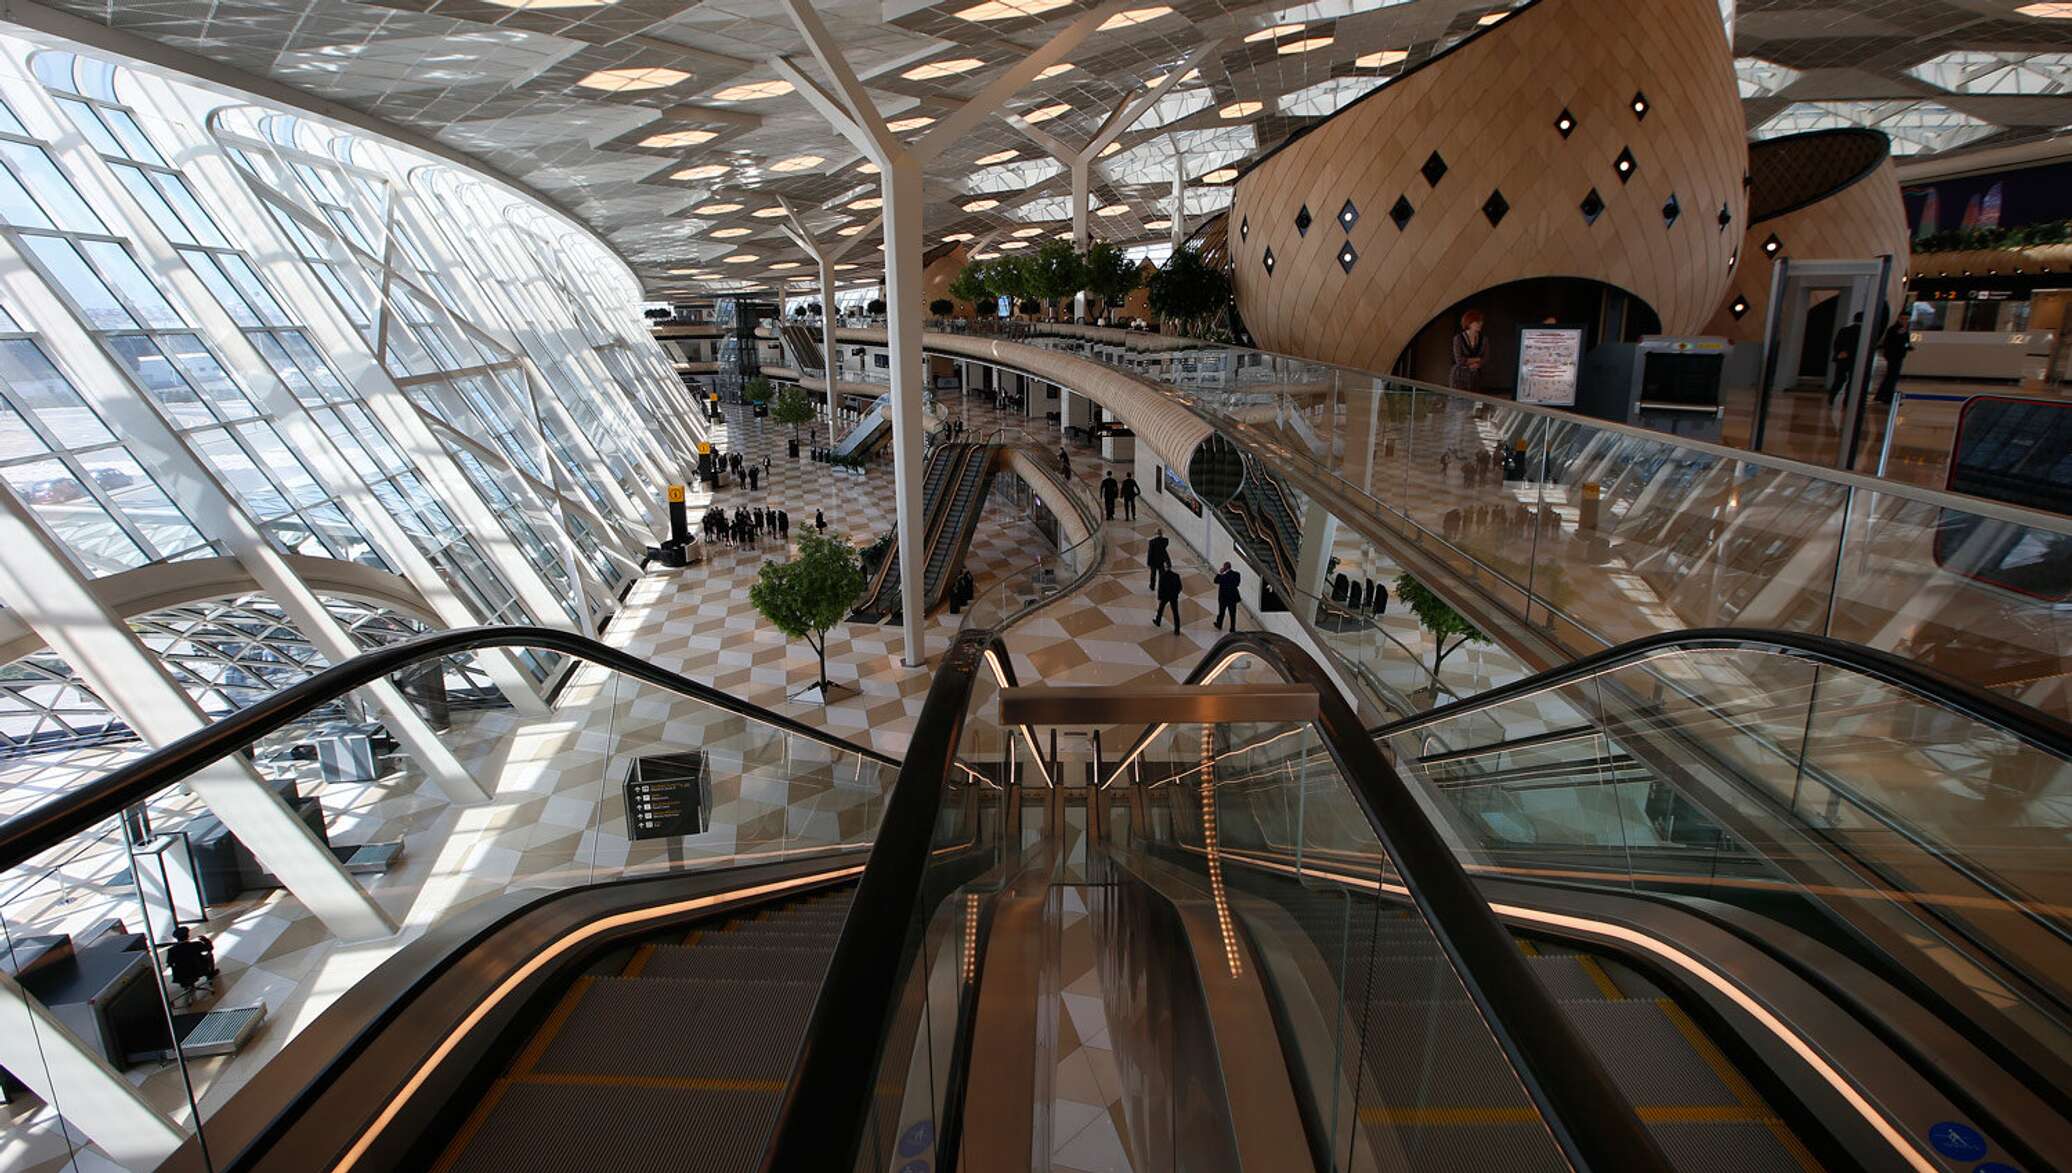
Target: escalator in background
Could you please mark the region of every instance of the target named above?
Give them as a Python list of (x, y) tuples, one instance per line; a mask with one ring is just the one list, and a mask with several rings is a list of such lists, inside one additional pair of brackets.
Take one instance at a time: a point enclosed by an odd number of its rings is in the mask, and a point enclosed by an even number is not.
[(893, 427), (891, 417), (891, 395), (887, 393), (876, 400), (863, 414), (832, 450), (834, 456), (844, 459), (866, 458), (882, 450), (891, 438)]
[[(889, 532), (880, 558), (860, 603), (852, 615), (853, 621), (881, 622), (900, 608), (900, 572), (896, 529)], [(960, 476), (967, 454), (965, 445), (941, 444), (931, 451), (923, 474), (922, 495), (922, 520), (924, 535), (933, 538), (947, 489)]]
[(778, 326), (779, 337), (794, 368), (804, 375), (824, 377), (827, 369), (823, 343), (816, 330), (805, 326), (780, 322)]
[[(947, 443), (936, 446), (923, 481), (923, 515), (927, 520), (922, 598), (924, 607), (931, 613), (947, 600), (949, 589), (967, 553), (999, 462), (999, 447), (985, 444)], [(851, 617), (862, 622), (892, 621), (902, 607), (896, 540), (888, 548), (862, 604)]]

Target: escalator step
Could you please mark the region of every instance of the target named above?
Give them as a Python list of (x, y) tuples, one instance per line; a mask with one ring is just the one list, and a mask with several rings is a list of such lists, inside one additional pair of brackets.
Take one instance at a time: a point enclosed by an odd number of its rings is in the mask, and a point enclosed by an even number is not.
[(1580, 954), (1542, 954), (1526, 958), (1527, 964), (1553, 997), (1562, 1001), (1605, 1001), (1622, 999), (1624, 995), (1604, 970), (1590, 957)]
[(760, 1162), (783, 1088), (772, 1091), (755, 1082), (724, 1087), (603, 1080), (593, 1083), (510, 1081), (497, 1084), (455, 1145), (460, 1149), (434, 1168), (440, 1173), (515, 1173), (527, 1170), (611, 1170), (615, 1173), (671, 1173), (688, 1168), (719, 1170), (752, 1169)]
[(644, 974), (641, 978), (597, 978), (539, 1052), (537, 1062), (521, 1076), (782, 1081), (789, 1077), (797, 1045), (819, 989), (814, 980), (785, 980), (770, 976), (730, 981), (655, 978)]
[[(1697, 1049), (1700, 1043), (1680, 1028), (1680, 1022), (1688, 1022), (1671, 1004), (1653, 1001), (1564, 1001), (1561, 1005), (1629, 1098), (1637, 1105), (1743, 1106), (1750, 1098), (1740, 1078), (1720, 1061), (1718, 1067)], [(1729, 1077), (1738, 1087), (1728, 1086)]]
[(783, 947), (766, 944), (726, 945), (713, 936), (689, 946), (658, 945), (653, 949), (640, 975), (644, 979), (752, 979), (761, 977), (817, 983), (826, 970), (833, 947)]

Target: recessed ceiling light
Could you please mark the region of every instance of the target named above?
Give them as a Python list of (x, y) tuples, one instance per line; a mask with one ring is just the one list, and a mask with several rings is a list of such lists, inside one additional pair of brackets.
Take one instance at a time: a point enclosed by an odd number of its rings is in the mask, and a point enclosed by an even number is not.
[(693, 209), (693, 214), (704, 215), (721, 215), (741, 210), (744, 205), (737, 203), (727, 203), (723, 202), (702, 205)]
[(1074, 238), (1074, 233), (1071, 229), (1056, 233), (1054, 238), (1062, 240), (1070, 240)]
[(1122, 150), (1122, 145), (1118, 142), (1111, 142), (1098, 153), (1097, 158), (1106, 158)]
[(702, 130), (685, 130), (654, 135), (639, 141), (638, 146), (652, 148), (666, 148), (696, 145), (708, 142), (717, 137), (717, 132)]
[(1024, 241), (1010, 241), (1004, 242), (997, 246), (1000, 250), (1015, 250), (1024, 249), (1029, 247), (1028, 243)]
[(941, 238), (944, 242), (949, 243), (967, 241), (974, 238), (974, 234), (967, 232), (948, 234)]
[(2014, 11), (2019, 14), (2041, 19), (2072, 19), (2072, 3), (2062, 2), (2047, 2), (2045, 3), (2033, 3), (2018, 7)]
[(720, 164), (706, 164), (684, 169), (672, 173), (671, 178), (681, 180), (697, 180), (714, 178), (727, 173), (730, 169), (728, 165)]
[(1070, 111), (1072, 107), (1067, 103), (1058, 103), (1026, 111), (1020, 115), (1024, 121), (1031, 123), (1038, 123), (1050, 120)]
[(976, 260), (988, 260), (993, 259), (998, 256), (998, 252), (979, 252), (973, 254), (971, 259)]
[(694, 269), (686, 268), (667, 269), (666, 275), (695, 276), (698, 271)]
[(791, 157), (769, 164), (768, 169), (773, 172), (792, 173), (807, 170), (825, 162), (824, 157), (808, 154)]
[(1173, 9), (1169, 6), (1153, 6), (1128, 10), (1113, 15), (1098, 26), (1097, 31), (1106, 31), (1140, 25), (1171, 13)]
[(1234, 168), (1222, 168), (1210, 172), (1204, 175), (1201, 180), (1208, 183), (1226, 183), (1236, 178), (1238, 173)]
[(712, 231), (709, 235), (715, 238), (733, 238), (748, 235), (754, 230), (746, 227), (731, 227)]
[(845, 227), (838, 230), (838, 234), (845, 237), (852, 236), (859, 234), (865, 230), (868, 225), (858, 224)]
[(865, 160), (854, 169), (858, 172), (864, 174), (880, 174), (880, 169), (875, 163)]
[(966, 73), (985, 64), (983, 59), (972, 57), (950, 59), (926, 63), (908, 70), (900, 75), (909, 80), (926, 80)]
[(753, 211), (751, 215), (756, 218), (771, 219), (784, 217), (787, 213), (783, 206), (770, 206)]
[(756, 100), (780, 96), (792, 93), (794, 89), (792, 83), (782, 80), (769, 80), (730, 86), (712, 94), (712, 100), (726, 102)]
[[(1160, 74), (1149, 79), (1144, 83), (1147, 89), (1155, 88), (1165, 82), (1169, 74)], [(1182, 83), (1200, 78), (1200, 69), (1191, 69), (1179, 79)]]
[(575, 82), (577, 86), (608, 92), (625, 92), (664, 88), (675, 85), (690, 78), (692, 74), (679, 70), (657, 67), (598, 70)]
[(1283, 55), (1292, 55), (1311, 51), (1334, 44), (1334, 37), (1328, 36), (1305, 38), (1282, 43), (1277, 46), (1277, 53)]
[(968, 21), (982, 22), (1033, 16), (1066, 6), (1072, 0), (986, 0), (986, 2), (959, 11), (953, 14)]
[(1477, 22), (1478, 26), (1486, 27), (1502, 21), (1510, 14), (1509, 10), (1502, 10), (1488, 13), (1479, 18)]
[(835, 270), (840, 271), (853, 270), (859, 266), (855, 263), (843, 263), (832, 266)]
[(932, 124), (937, 120), (931, 116), (915, 116), (887, 122), (887, 129), (896, 132), (902, 132), (927, 126)]
[(983, 166), (1006, 162), (1018, 157), (1018, 150), (1009, 149), (982, 156), (975, 160), (975, 165)]
[(1400, 63), (1408, 58), (1408, 50), (1389, 49), (1377, 51), (1361, 55), (1355, 58), (1354, 65), (1359, 68), (1378, 68)]
[(754, 262), (761, 258), (756, 254), (748, 253), (737, 253), (723, 258), (723, 263), (732, 264), (741, 264)]
[(987, 210), (998, 206), (1000, 201), (990, 198), (977, 200), (963, 206), (963, 210), (967, 212), (978, 212)]
[(1162, 218), (1156, 220), (1148, 221), (1144, 224), (1144, 228), (1153, 230), (1170, 228), (1173, 222), (1168, 218)]
[(866, 211), (877, 209), (882, 206), (882, 197), (865, 197), (854, 201), (847, 205), (849, 209)]
[(1044, 234), (1046, 229), (1039, 227), (1030, 227), (1016, 230), (1011, 235), (1016, 238), (1020, 238), (1024, 239)]
[(1300, 31), (1307, 26), (1302, 23), (1293, 23), (1273, 26), (1253, 32), (1242, 39), (1246, 43), (1255, 43), (1260, 41), (1276, 39), (1281, 36)]
[(1263, 103), (1258, 101), (1238, 101), (1222, 107), (1219, 112), (1220, 118), (1231, 119), (1245, 117), (1257, 112), (1263, 108)]
[(769, 268), (774, 271), (788, 270), (801, 267), (802, 262), (794, 261), (786, 261), (771, 264)]
[(1105, 218), (1128, 213), (1129, 209), (1127, 205), (1121, 204), (1110, 204), (1099, 209), (1094, 213)]
[(1061, 63), (1047, 68), (1037, 74), (1035, 80), (1046, 80), (1074, 70), (1077, 66), (1071, 63)]

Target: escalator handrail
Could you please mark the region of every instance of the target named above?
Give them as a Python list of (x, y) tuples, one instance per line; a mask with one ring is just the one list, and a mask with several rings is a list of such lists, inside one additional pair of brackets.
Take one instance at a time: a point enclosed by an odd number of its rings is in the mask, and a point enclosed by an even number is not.
[(0, 871), (5, 871), (185, 779), (350, 692), (427, 660), (486, 648), (523, 647), (560, 652), (844, 752), (888, 766), (898, 766), (898, 759), (749, 703), (576, 632), (532, 625), (496, 625), (438, 631), (366, 651), (268, 696), (159, 749), (0, 823)]
[(1750, 628), (1698, 628), (1650, 635), (1585, 656), (1560, 667), (1368, 730), (1379, 741), (1602, 673), (1665, 652), (1728, 648), (1794, 656), (1832, 665), (1893, 686), (1949, 710), (1991, 726), (2061, 758), (2072, 758), (2072, 724), (1988, 689), (1882, 651), (1821, 635)]
[(1670, 1163), (1602, 1062), (1527, 965), (1513, 938), (1408, 785), (1385, 758), (1327, 672), (1294, 641), (1265, 631), (1225, 634), (1189, 675), (1185, 683), (1199, 684), (1234, 654), (1257, 655), (1289, 682), (1313, 685), (1321, 701), (1316, 726), (1399, 880), (1418, 909), (1562, 1149), (1579, 1169), (1668, 1170)]
[(910, 931), (927, 875), (946, 780), (954, 772), (971, 690), (989, 651), (1009, 687), (1016, 682), (1011, 658), (997, 635), (987, 630), (960, 633), (942, 657), (878, 826), (877, 835), (828, 966), (760, 1165), (763, 1170), (854, 1169), (878, 1093), (878, 1071), (898, 1009), (906, 974), (920, 943)]

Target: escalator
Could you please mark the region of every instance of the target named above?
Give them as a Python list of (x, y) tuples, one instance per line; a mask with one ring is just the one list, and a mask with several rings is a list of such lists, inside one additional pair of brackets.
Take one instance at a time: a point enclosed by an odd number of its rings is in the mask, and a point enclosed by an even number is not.
[[(1843, 647), (1790, 651), (1791, 664), (1821, 677), (1800, 699), (1845, 705), (1818, 721), (1848, 735), (1835, 750), (1798, 745), (1824, 839), (1884, 870), (1839, 887), (1773, 827), (1674, 777), (1720, 833), (1698, 847), (1664, 836), (1654, 851), (1697, 853), (1713, 865), (1654, 874), (1554, 831), (1618, 816), (1678, 757), (1750, 765), (1713, 742), (1774, 736), (1748, 695), (1788, 666), (1687, 661), (1716, 652), (1785, 656), (1793, 637), (1705, 634), (1580, 666), (1383, 729), (1367, 731), (1323, 670), (1291, 642), (1260, 632), (1225, 637), (1180, 687), (1023, 688), (1001, 639), (966, 631), (940, 658), (903, 762), (895, 762), (564, 631), (509, 628), (439, 633), (348, 660), (0, 827), (0, 862), (10, 867), (178, 784), (359, 687), (431, 659), (519, 645), (579, 658), (621, 680), (600, 690), (619, 730), (682, 743), (605, 747), (609, 762), (694, 759), (710, 813), (730, 811), (728, 854), (702, 857), (704, 830), (644, 840), (630, 808), (583, 838), (636, 852), (602, 871), (594, 856), (441, 918), (320, 1013), (161, 1167), (168, 1170), (1085, 1168), (1101, 1131), (1119, 1167), (1195, 1169), (2041, 1169), (2072, 1148), (2051, 986), (2066, 973), (1998, 912), (2050, 928), (2049, 864), (1982, 850), (2039, 839), (2027, 821), (1945, 842), (1926, 814), (1850, 791), (1914, 837), (1870, 833), (1828, 803), (1866, 753), (1866, 722), (1898, 719), (1916, 737), (1965, 728), (1994, 780), (2063, 782), (2072, 734), (2020, 707)], [(1560, 768), (1533, 753), (1529, 713), (1549, 747), (1575, 742), (1570, 818), (1505, 823), (1455, 803), (1481, 787), (1560, 792)], [(1939, 861), (2002, 891), (1999, 910), (1924, 886)], [(1045, 729), (1090, 731), (1091, 760), (1063, 758)], [(681, 709), (652, 729), (626, 724), (666, 696)], [(1883, 917), (1914, 919), (1915, 942), (1867, 931)], [(1591, 720), (1552, 701), (1586, 686)], [(1124, 1079), (1081, 1075), (1098, 1050)], [(1709, 724), (1691, 718), (1702, 690), (1714, 689)]]
[[(945, 602), (954, 577), (967, 552), (998, 464), (998, 446), (978, 444), (947, 443), (938, 445), (930, 460), (923, 480), (923, 516), (926, 522), (923, 605), (931, 613)], [(902, 608), (896, 536), (878, 567), (862, 603), (851, 616), (855, 622), (892, 622)]]
[(779, 323), (778, 330), (780, 339), (794, 368), (802, 374), (824, 377), (827, 369), (824, 349), (817, 331), (804, 325)]
[(891, 416), (891, 395), (887, 393), (879, 398), (866, 410), (832, 451), (835, 457), (848, 460), (868, 458), (881, 451), (890, 442), (893, 428)]

